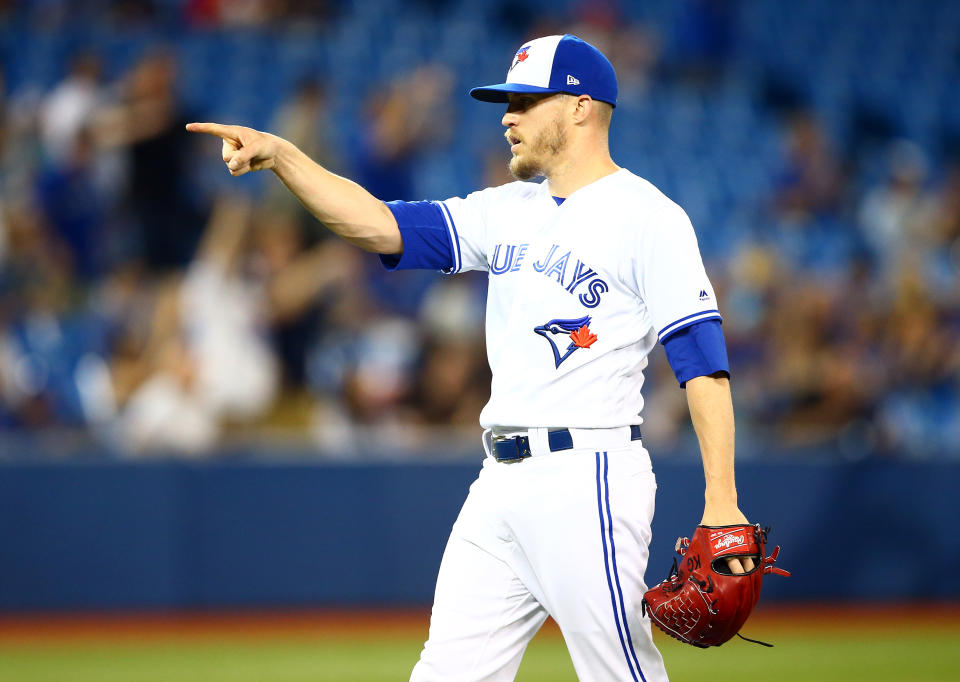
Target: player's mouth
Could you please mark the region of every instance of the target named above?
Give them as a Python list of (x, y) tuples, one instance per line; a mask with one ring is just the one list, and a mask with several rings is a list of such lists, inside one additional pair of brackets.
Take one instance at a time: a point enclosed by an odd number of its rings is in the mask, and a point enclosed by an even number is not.
[(508, 142), (511, 146), (511, 152), (516, 153), (519, 147), (522, 143), (521, 139), (517, 136), (513, 134), (507, 133), (505, 136)]

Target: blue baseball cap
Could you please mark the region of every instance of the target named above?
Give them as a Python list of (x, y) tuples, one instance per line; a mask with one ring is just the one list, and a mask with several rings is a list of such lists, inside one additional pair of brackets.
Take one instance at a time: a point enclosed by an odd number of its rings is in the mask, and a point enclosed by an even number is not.
[(574, 95), (586, 94), (595, 99), (616, 106), (618, 89), (615, 71), (609, 60), (594, 46), (573, 35), (567, 34), (538, 38), (523, 45), (516, 53), (504, 83), (474, 88), (470, 91), (471, 96), (480, 101), (500, 103), (508, 102), (508, 93), (566, 93)]

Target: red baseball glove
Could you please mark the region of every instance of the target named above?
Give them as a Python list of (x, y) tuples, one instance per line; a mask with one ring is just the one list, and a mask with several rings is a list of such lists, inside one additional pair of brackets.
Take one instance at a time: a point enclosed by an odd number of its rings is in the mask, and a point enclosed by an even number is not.
[[(789, 576), (789, 572), (773, 566), (781, 547), (776, 547), (768, 558), (764, 555), (769, 528), (763, 530), (758, 523), (726, 526), (698, 526), (691, 539), (679, 537), (676, 548), (682, 559), (678, 567), (676, 558), (667, 579), (645, 592), (642, 609), (661, 630), (680, 641), (702, 648), (721, 645), (738, 633), (759, 599), (763, 574), (772, 573)], [(725, 560), (730, 557), (752, 557), (755, 568), (742, 574), (732, 574)]]

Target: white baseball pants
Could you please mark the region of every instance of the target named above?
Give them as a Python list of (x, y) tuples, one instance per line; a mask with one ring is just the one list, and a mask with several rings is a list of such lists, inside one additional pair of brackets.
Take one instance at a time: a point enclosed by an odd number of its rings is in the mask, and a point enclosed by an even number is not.
[(557, 452), (545, 451), (545, 429), (530, 429), (533, 457), (514, 463), (500, 463), (489, 456), (489, 432), (484, 435), (488, 455), (451, 532), (439, 572), (428, 638), (410, 682), (469, 682), (514, 680), (526, 646), (550, 614), (560, 627), (579, 679), (584, 682), (663, 682), (667, 680), (661, 656), (653, 644), (649, 620), (640, 616), (656, 486), (648, 453), (639, 441), (630, 442), (621, 429), (572, 430), (575, 449)]

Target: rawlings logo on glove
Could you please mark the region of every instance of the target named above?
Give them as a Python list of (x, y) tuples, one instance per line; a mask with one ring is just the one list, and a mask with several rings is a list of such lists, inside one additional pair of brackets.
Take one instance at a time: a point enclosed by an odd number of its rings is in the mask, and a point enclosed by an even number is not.
[(733, 534), (728, 534), (723, 536), (715, 542), (714, 549), (718, 551), (724, 549), (728, 549), (733, 546), (737, 546), (745, 544), (746, 535), (744, 534), (737, 535)]
[[(776, 547), (769, 557), (764, 556), (768, 529), (762, 529), (758, 523), (718, 527), (698, 526), (691, 539), (679, 537), (676, 550), (684, 559), (678, 568), (676, 560), (668, 578), (645, 593), (642, 605), (643, 612), (665, 633), (683, 642), (702, 648), (721, 645), (738, 633), (759, 599), (763, 575), (770, 573), (789, 576), (789, 572), (774, 566), (781, 547)], [(727, 566), (727, 558), (753, 558), (754, 567), (745, 573), (733, 574)]]

